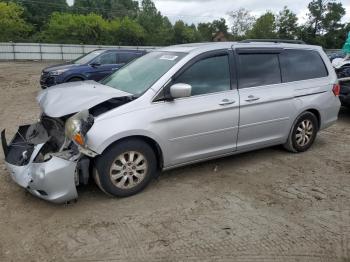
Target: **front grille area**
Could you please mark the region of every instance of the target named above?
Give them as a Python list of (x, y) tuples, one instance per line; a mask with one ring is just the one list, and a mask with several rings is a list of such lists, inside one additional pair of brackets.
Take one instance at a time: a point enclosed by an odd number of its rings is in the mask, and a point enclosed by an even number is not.
[(48, 87), (56, 84), (56, 82), (55, 78), (48, 73), (49, 72), (42, 72), (41, 79), (40, 77), (40, 82), (41, 86), (46, 87)]

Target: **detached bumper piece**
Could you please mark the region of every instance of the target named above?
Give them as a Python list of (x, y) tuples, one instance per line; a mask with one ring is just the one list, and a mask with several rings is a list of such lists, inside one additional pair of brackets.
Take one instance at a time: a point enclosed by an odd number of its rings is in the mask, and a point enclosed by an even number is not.
[(10, 173), (13, 180), (20, 186), (27, 189), (31, 193), (36, 196), (45, 200), (56, 203), (65, 203), (78, 197), (76, 186), (76, 175), (77, 161), (68, 160), (67, 154), (62, 154), (61, 158), (59, 154), (53, 154), (44, 161), (41, 152), (50, 138), (38, 133), (36, 140), (29, 140), (30, 141), (38, 141), (39, 143), (32, 143), (28, 142), (28, 128), (33, 127), (28, 125), (20, 127), (9, 145), (8, 146), (5, 137), (5, 131), (1, 131), (1, 139), (3, 148), (5, 155), (5, 160), (6, 166)]

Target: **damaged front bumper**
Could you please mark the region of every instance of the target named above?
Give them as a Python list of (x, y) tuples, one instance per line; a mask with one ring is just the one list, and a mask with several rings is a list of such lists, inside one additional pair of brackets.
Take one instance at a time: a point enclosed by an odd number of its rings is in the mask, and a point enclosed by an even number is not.
[(78, 197), (76, 186), (79, 184), (78, 169), (77, 171), (78, 159), (76, 153), (68, 151), (63, 151), (59, 153), (50, 154), (44, 157), (42, 151), (45, 151), (45, 144), (49, 141), (49, 137), (42, 138), (33, 143), (26, 138), (27, 133), (30, 126), (21, 126), (9, 145), (7, 145), (4, 130), (1, 134), (2, 144), (5, 156), (5, 160), (6, 166), (10, 173), (13, 180), (19, 185), (27, 190), (34, 195), (45, 200), (56, 203), (65, 203)]

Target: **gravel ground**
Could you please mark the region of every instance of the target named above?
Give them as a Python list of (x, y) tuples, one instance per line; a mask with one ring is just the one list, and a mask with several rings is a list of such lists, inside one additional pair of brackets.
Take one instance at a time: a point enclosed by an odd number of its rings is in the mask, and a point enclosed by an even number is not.
[[(119, 199), (106, 196), (93, 184), (79, 189), (79, 202), (68, 205), (54, 205), (34, 197), (13, 183), (3, 163), (2, 149), (0, 156), (0, 261), (288, 261), (350, 261), (350, 110), (342, 109), (337, 124), (320, 133), (314, 145), (308, 152), (301, 154), (291, 154), (278, 147), (270, 148), (177, 169), (164, 173), (142, 193), (126, 199)], [(12, 137), (18, 125), (35, 121), (40, 113), (35, 101), (41, 69), (48, 64), (36, 62), (24, 63), (0, 63), (0, 128), (7, 128), (7, 136)]]

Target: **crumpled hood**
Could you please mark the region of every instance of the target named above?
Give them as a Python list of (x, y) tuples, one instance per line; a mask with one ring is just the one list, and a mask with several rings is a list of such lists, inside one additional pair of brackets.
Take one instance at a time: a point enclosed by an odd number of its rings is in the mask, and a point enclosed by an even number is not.
[(79, 112), (86, 109), (90, 109), (92, 107), (110, 99), (120, 97), (131, 96), (131, 94), (101, 84), (94, 81), (82, 81), (80, 82), (70, 82), (51, 87), (41, 91), (37, 97), (37, 100), (43, 112), (50, 117), (60, 117)]

